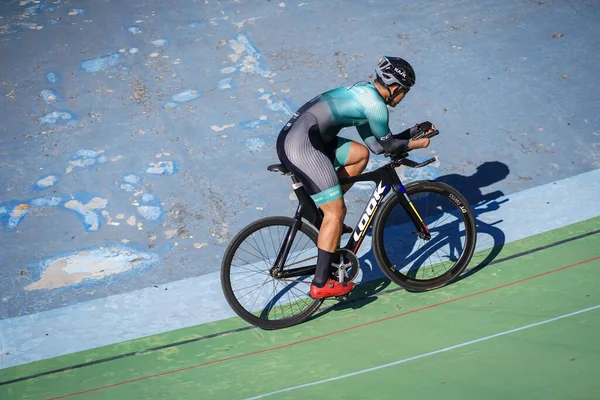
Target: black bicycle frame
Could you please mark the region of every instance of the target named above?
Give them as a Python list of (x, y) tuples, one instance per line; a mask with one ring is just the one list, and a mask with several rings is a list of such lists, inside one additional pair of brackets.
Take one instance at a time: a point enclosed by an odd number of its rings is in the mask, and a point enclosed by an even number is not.
[[(369, 228), (380, 205), (390, 191), (394, 192), (403, 208), (413, 223), (419, 237), (426, 239), (430, 238), (429, 230), (412, 204), (398, 175), (395, 170), (395, 166), (399, 163), (391, 162), (375, 170), (358, 176), (340, 179), (340, 185), (365, 181), (375, 182), (376, 186), (350, 238), (344, 247), (355, 253), (357, 252)], [(283, 277), (305, 276), (314, 273), (315, 266), (300, 267), (289, 271), (283, 271), (283, 265), (288, 256), (297, 231), (301, 228), (303, 218), (319, 229), (322, 223), (323, 215), (296, 177), (292, 176), (294, 191), (299, 201), (292, 226), (288, 231), (286, 239), (283, 244), (274, 265), (274, 269)], [(428, 164), (435, 159), (431, 159), (426, 162), (418, 164), (406, 159), (405, 166), (419, 167)]]

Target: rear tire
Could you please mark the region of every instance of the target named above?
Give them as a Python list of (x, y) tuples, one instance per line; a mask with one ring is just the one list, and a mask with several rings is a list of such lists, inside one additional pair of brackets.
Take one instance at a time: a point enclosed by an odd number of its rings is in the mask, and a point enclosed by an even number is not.
[[(309, 294), (312, 275), (285, 280), (274, 278), (269, 272), (272, 267), (284, 241), (288, 230), (295, 220), (288, 217), (268, 217), (249, 224), (235, 236), (226, 250), (221, 267), (221, 284), (226, 300), (237, 315), (251, 324), (264, 329), (277, 329), (289, 327), (305, 321), (322, 305), (323, 299), (312, 299)], [(318, 232), (310, 225), (302, 223), (297, 233), (283, 270), (292, 264), (294, 268), (303, 266), (316, 265)]]
[(415, 208), (427, 226), (432, 236), (430, 240), (420, 239), (416, 234), (414, 226), (395, 195), (388, 198), (384, 203), (374, 222), (373, 233), (373, 248), (375, 257), (381, 269), (390, 280), (409, 291), (421, 292), (442, 287), (455, 279), (465, 270), (474, 252), (476, 241), (476, 221), (472, 210), (465, 198), (454, 188), (441, 182), (419, 181), (407, 185), (405, 189)]

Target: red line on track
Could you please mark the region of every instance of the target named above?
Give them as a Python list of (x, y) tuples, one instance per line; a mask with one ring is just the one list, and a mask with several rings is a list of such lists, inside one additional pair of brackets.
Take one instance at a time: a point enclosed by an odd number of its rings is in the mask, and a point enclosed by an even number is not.
[(380, 319), (368, 322), (343, 329), (325, 334), (279, 346), (221, 359), (186, 367), (133, 379), (108, 385), (55, 397), (47, 400), (57, 400), (110, 388), (149, 379), (181, 372), (237, 359), (269, 352), (291, 347), (346, 332), (360, 328), (415, 313), (470, 298), (534, 279), (564, 270), (593, 261), (600, 259), (600, 256), (589, 259), (565, 266), (549, 271), (491, 288), (471, 294), (452, 299)]

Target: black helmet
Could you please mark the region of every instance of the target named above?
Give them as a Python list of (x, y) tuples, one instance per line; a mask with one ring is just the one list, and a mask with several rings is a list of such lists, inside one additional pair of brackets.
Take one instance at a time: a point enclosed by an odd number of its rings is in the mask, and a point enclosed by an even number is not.
[(376, 69), (376, 74), (383, 82), (388, 87), (394, 84), (398, 84), (405, 88), (409, 88), (415, 84), (416, 78), (415, 73), (412, 67), (408, 62), (401, 58), (395, 57), (389, 57), (383, 56), (380, 60)]

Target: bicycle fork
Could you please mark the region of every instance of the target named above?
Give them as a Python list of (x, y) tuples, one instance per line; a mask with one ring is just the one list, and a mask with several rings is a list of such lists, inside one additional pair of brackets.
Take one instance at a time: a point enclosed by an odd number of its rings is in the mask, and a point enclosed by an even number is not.
[(398, 179), (398, 183), (393, 186), (396, 194), (402, 206), (409, 217), (413, 223), (416, 229), (416, 233), (420, 239), (427, 240), (431, 240), (431, 235), (427, 226), (414, 206), (407, 194), (404, 186)]

